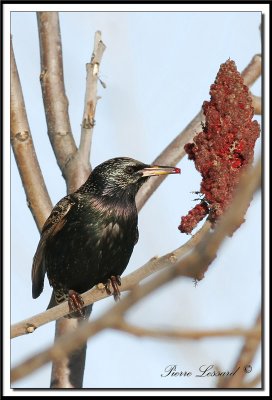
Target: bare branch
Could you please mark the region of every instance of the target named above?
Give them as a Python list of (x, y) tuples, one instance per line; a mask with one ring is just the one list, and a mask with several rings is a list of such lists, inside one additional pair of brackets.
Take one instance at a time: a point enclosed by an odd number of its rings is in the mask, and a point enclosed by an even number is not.
[(254, 193), (259, 187), (261, 183), (261, 161), (257, 165), (254, 169), (251, 169), (243, 176), (237, 193), (232, 204), (219, 221), (213, 232), (207, 232), (204, 236), (203, 240), (186, 256), (181, 260), (173, 264), (172, 268), (167, 268), (148, 282), (140, 286), (134, 287), (131, 292), (95, 321), (81, 325), (76, 331), (62, 337), (51, 347), (32, 357), (13, 369), (11, 373), (12, 381), (19, 379), (31, 373), (32, 371), (50, 361), (63, 357), (68, 353), (74, 350), (84, 343), (85, 343), (89, 336), (93, 336), (103, 329), (108, 328), (114, 328), (117, 321), (136, 303), (161, 286), (181, 275), (193, 277), (202, 278), (208, 268), (209, 264), (215, 257), (218, 249), (226, 236), (232, 234), (236, 226), (252, 197)]
[(202, 330), (198, 331), (194, 330), (163, 330), (159, 328), (153, 329), (149, 329), (133, 325), (128, 323), (125, 320), (121, 319), (115, 324), (114, 329), (124, 332), (140, 337), (150, 337), (160, 339), (171, 339), (178, 340), (182, 339), (191, 340), (197, 340), (205, 338), (224, 337), (236, 337), (238, 336), (254, 338), (259, 337), (260, 333), (260, 330), (256, 328), (250, 330), (241, 328), (226, 329), (210, 330)]
[(251, 94), (252, 100), (252, 105), (254, 108), (254, 110), (256, 115), (261, 115), (262, 113), (262, 101), (261, 97), (253, 95), (254, 94)]
[[(70, 381), (69, 359), (67, 356), (57, 360), (52, 364), (51, 377), (50, 388), (74, 388)], [(77, 319), (69, 320), (69, 326), (68, 330), (64, 324), (66, 319), (62, 318), (56, 323), (55, 332), (55, 341), (64, 334), (66, 334), (70, 331), (72, 331), (71, 325), (73, 324), (75, 330), (77, 327)]]
[[(87, 344), (87, 343), (82, 344), (84, 345), (78, 347), (72, 352), (64, 357), (54, 360), (52, 366), (50, 388), (81, 388), (83, 382)], [(55, 336), (55, 342), (60, 337), (76, 330), (84, 321), (75, 318), (73, 319), (60, 318), (56, 323)]]
[(244, 80), (244, 84), (250, 87), (254, 84), (256, 80), (260, 77), (262, 68), (262, 58), (260, 54), (256, 54), (248, 65), (243, 71), (241, 74)]
[(262, 326), (261, 317), (261, 311), (256, 320), (252, 329), (259, 330), (259, 335), (256, 337), (247, 337), (233, 369), (235, 370), (240, 367), (235, 375), (223, 378), (219, 380), (218, 388), (236, 388), (245, 387), (246, 383), (244, 379), (247, 372), (247, 367), (250, 367), (253, 359), (259, 347), (261, 339), (261, 324)]
[[(244, 70), (241, 74), (244, 79), (244, 83), (249, 87), (251, 87), (260, 76), (262, 71), (262, 59), (261, 55), (258, 54), (254, 56), (249, 64)], [(259, 114), (259, 116), (262, 112), (261, 101), (261, 97), (256, 96), (252, 94), (251, 93), (253, 103), (254, 111), (255, 109), (255, 114)]]
[(259, 373), (251, 380), (243, 383), (242, 382), (240, 387), (243, 388), (252, 388), (256, 387), (259, 383), (261, 383), (262, 378), (262, 374), (260, 373)]
[(65, 91), (63, 72), (62, 49), (59, 22), (57, 12), (38, 12), (37, 16), (39, 32), (41, 63), (41, 71), (40, 78), (45, 111), (48, 129), (48, 134), (59, 166), (66, 181), (68, 187), (68, 191), (74, 191), (78, 182), (73, 182), (76, 180), (75, 175), (84, 174), (84, 178), (79, 177), (77, 180), (83, 184), (90, 172), (87, 167), (87, 173), (83, 165), (75, 170), (74, 160), (77, 155), (77, 148), (72, 134), (68, 110), (68, 100), (66, 96)]
[[(159, 258), (155, 257), (132, 273), (122, 278), (122, 285), (120, 289), (121, 292), (129, 290), (140, 283), (143, 280), (154, 273), (162, 269), (171, 267), (176, 262), (182, 258), (186, 253), (200, 242), (205, 234), (210, 229), (210, 223), (206, 222), (202, 228), (185, 244), (169, 253)], [(69, 311), (68, 302), (63, 302), (62, 304), (15, 324), (11, 328), (11, 339), (26, 334), (31, 333), (40, 326), (60, 318), (67, 314)], [(97, 288), (94, 288), (81, 295), (86, 305), (92, 304), (109, 296), (104, 292)]]
[(91, 62), (86, 64), (87, 75), (86, 84), (86, 88), (84, 106), (84, 111), (83, 115), (81, 133), (81, 137), (79, 149), (80, 155), (83, 162), (90, 166), (90, 153), (93, 130), (95, 123), (95, 114), (97, 102), (97, 82), (99, 78), (99, 69), (103, 54), (106, 48), (101, 38), (101, 32), (97, 31), (95, 34), (94, 43), (94, 49), (92, 55)]
[(46, 187), (36, 154), (27, 117), (23, 95), (13, 50), (12, 41), (11, 42), (11, 97), (10, 101), (11, 111), (11, 142), (14, 154), (25, 192), (27, 199), (27, 204), (31, 211), (37, 226), (40, 232), (46, 219), (50, 213), (52, 208), (52, 204)]
[[(154, 257), (140, 268), (128, 275), (122, 278), (122, 285), (120, 289), (121, 292), (127, 291), (138, 285), (142, 281), (154, 273), (166, 268), (170, 268), (173, 264), (182, 258), (189, 250), (194, 248), (203, 238), (210, 228), (210, 223), (206, 222), (203, 226), (187, 243), (167, 254), (161, 257)], [(63, 302), (57, 306), (34, 316), (26, 319), (11, 326), (11, 339), (22, 335), (31, 333), (39, 327), (43, 325), (58, 319), (69, 313), (68, 302)], [(97, 288), (93, 288), (81, 295), (86, 305), (92, 304), (107, 297), (106, 291)]]

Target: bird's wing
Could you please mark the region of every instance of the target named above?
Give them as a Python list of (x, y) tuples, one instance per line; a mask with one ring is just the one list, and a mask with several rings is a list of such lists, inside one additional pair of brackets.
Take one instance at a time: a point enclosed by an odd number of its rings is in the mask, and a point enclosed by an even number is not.
[(44, 278), (46, 271), (44, 260), (44, 252), (48, 238), (52, 238), (63, 227), (66, 222), (67, 215), (75, 203), (74, 197), (72, 195), (68, 195), (59, 201), (53, 209), (50, 215), (46, 221), (43, 227), (40, 240), (35, 254), (33, 259), (32, 272), (32, 297), (37, 298), (41, 293), (43, 289), (44, 283)]

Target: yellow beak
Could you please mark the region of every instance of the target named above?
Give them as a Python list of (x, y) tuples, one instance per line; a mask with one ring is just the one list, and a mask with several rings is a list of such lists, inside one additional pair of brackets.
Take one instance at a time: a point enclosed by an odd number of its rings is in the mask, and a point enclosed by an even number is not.
[(180, 169), (176, 167), (166, 166), (158, 166), (154, 165), (156, 166), (149, 166), (143, 169), (142, 170), (143, 177), (156, 176), (172, 174), (180, 174)]

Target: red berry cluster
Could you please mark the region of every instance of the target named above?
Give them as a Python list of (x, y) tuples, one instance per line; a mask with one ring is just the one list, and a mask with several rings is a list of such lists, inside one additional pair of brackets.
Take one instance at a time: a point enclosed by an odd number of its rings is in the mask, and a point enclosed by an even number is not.
[(242, 171), (246, 165), (252, 164), (254, 152), (254, 145), (260, 133), (260, 128), (257, 121), (252, 121), (254, 110), (251, 97), (247, 86), (243, 84), (243, 79), (237, 69), (234, 61), (230, 60), (221, 65), (214, 84), (210, 88), (211, 100), (203, 102), (203, 111), (206, 118), (203, 130), (194, 137), (193, 143), (188, 143), (184, 147), (189, 159), (194, 160), (196, 168), (202, 175), (200, 191), (204, 196), (205, 200), (191, 210), (187, 216), (181, 218), (180, 231), (186, 233), (190, 233), (204, 216), (209, 215), (209, 220), (214, 224), (232, 200), (234, 191), (238, 184)]

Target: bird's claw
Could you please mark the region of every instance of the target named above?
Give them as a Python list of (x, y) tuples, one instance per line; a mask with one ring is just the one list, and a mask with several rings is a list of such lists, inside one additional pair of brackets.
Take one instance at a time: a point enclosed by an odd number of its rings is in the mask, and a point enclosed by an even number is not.
[(85, 315), (84, 302), (81, 296), (77, 292), (73, 290), (69, 290), (68, 295), (68, 301), (69, 309), (72, 317), (73, 312), (78, 314), (83, 318), (85, 319), (86, 316)]
[[(105, 285), (105, 288), (108, 295), (114, 294), (113, 295), (114, 297), (115, 302), (116, 301), (120, 299), (120, 293), (119, 286), (121, 286), (121, 279), (119, 275), (115, 276), (111, 276), (107, 281)], [(112, 287), (112, 291), (111, 289)], [(113, 290), (113, 293), (112, 292)]]

